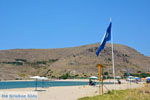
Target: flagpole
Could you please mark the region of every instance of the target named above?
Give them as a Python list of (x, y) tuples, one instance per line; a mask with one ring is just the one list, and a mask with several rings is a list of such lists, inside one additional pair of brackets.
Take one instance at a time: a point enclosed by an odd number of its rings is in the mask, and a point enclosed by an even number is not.
[(111, 20), (110, 18), (110, 23), (108, 27), (106, 32), (105, 33), (103, 40), (100, 45), (97, 49), (95, 53), (96, 53), (97, 57), (98, 56), (100, 52), (104, 49), (106, 42), (111, 40), (112, 54), (112, 62), (113, 70), (114, 84), (115, 87), (115, 72), (114, 61), (114, 57), (113, 44), (113, 38), (111, 36), (111, 29), (112, 23), (111, 25)]
[[(113, 46), (113, 35), (111, 36), (111, 48), (112, 48), (112, 67), (113, 67), (114, 86), (115, 85), (115, 80), (117, 80), (115, 79), (115, 66), (114, 66), (114, 46)], [(111, 18), (110, 18), (110, 22), (111, 22)], [(111, 32), (111, 33), (113, 33)], [(111, 31), (112, 31), (112, 30)]]

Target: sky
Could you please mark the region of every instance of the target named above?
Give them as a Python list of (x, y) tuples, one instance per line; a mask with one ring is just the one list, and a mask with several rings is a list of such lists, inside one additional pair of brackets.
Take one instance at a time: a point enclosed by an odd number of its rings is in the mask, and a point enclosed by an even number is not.
[(109, 19), (112, 18), (112, 31), (113, 39), (114, 43), (126, 45), (135, 49), (147, 56), (150, 56), (150, 47), (149, 43), (150, 31), (150, 0), (0, 0), (0, 50), (9, 49), (31, 49), (29, 48), (37, 49), (58, 48), (73, 47), (83, 45), (96, 43), (100, 42), (109, 24)]

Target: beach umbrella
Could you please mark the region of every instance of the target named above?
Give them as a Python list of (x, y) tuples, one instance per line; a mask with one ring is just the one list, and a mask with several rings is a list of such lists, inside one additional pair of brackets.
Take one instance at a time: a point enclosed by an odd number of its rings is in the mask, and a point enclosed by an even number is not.
[(39, 77), (38, 80), (48, 80), (48, 78), (46, 77)]
[(34, 76), (29, 78), (35, 79), (39, 79), (41, 77), (39, 76)]
[(88, 78), (90, 79), (97, 79), (99, 78), (95, 76), (91, 76), (91, 77)]
[(133, 78), (137, 81), (141, 81), (141, 78), (137, 77), (135, 77)]
[(139, 80), (141, 79), (138, 77), (134, 77), (134, 79)]
[(34, 76), (33, 77), (29, 77), (36, 80), (35, 86), (35, 90), (37, 90), (37, 80), (41, 80), (42, 82), (42, 86), (43, 88), (44, 80), (48, 80), (48, 78), (46, 77)]
[(133, 78), (133, 76), (128, 76), (128, 78)]
[(35, 81), (35, 90), (37, 90), (37, 80), (38, 80), (42, 77), (38, 76), (34, 76), (29, 78), (35, 79), (36, 83)]
[(116, 76), (116, 79), (121, 79), (121, 77), (120, 76)]
[(146, 80), (150, 80), (150, 77), (146, 77)]
[(150, 77), (146, 77), (146, 83), (150, 83)]
[(141, 78), (142, 81), (146, 80), (146, 78)]
[(48, 80), (48, 78), (46, 77), (34, 76), (29, 78), (40, 80)]
[(130, 81), (130, 82), (135, 80), (136, 79), (132, 76), (128, 76), (127, 80)]
[(46, 77), (41, 77), (37, 80), (42, 80), (42, 87), (44, 87), (44, 80), (48, 80), (48, 78)]

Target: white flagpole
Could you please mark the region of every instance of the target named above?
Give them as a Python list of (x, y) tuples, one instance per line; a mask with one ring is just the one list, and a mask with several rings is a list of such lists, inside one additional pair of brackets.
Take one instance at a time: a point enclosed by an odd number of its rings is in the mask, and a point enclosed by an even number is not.
[[(113, 36), (111, 33), (111, 41), (112, 53), (112, 63), (113, 71), (114, 83), (115, 86), (115, 79), (116, 81), (115, 76), (115, 72), (114, 59), (114, 53), (113, 49), (114, 51), (113, 42)], [(111, 19), (110, 17), (110, 21), (111, 23)], [(112, 33), (112, 29), (111, 32)]]

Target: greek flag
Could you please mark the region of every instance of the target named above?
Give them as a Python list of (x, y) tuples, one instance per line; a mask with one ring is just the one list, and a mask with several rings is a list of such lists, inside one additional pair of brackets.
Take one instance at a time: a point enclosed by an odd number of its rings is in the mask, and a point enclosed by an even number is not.
[(111, 30), (112, 24), (111, 21), (108, 27), (104, 36), (104, 38), (100, 45), (96, 51), (96, 55), (98, 56), (100, 52), (104, 49), (106, 42), (111, 40)]

